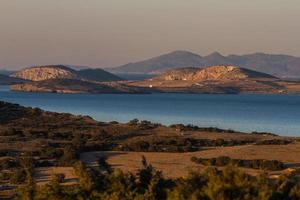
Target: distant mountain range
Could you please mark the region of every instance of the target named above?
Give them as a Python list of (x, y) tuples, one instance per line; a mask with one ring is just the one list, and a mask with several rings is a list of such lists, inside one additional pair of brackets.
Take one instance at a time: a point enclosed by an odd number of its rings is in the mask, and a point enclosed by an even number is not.
[(131, 63), (117, 67), (113, 68), (107, 68), (106, 70), (113, 73), (124, 73), (147, 74), (159, 74), (169, 69), (177, 68), (192, 67), (198, 67), (202, 68), (210, 66), (219, 65), (231, 65), (238, 66), (249, 69), (270, 74), (282, 78), (300, 78), (300, 58), (292, 56), (284, 55), (278, 55), (270, 54), (258, 53), (243, 55), (234, 55), (224, 56), (217, 52), (211, 54), (207, 56), (202, 56), (186, 51), (176, 51), (156, 57), (146, 60), (134, 63)]

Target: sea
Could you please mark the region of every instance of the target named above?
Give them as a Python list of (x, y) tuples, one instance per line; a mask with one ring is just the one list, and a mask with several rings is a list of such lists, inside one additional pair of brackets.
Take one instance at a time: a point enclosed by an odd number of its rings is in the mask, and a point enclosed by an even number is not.
[(127, 122), (133, 119), (146, 120), (166, 125), (182, 123), (196, 125), (202, 127), (215, 127), (244, 132), (266, 132), (273, 133), (285, 136), (300, 136), (300, 95), (250, 94), (227, 95), (219, 94), (188, 94), (166, 93), (140, 94), (68, 94), (46, 93), (32, 93), (16, 92), (10, 91), (9, 86), (0, 86), (0, 100), (19, 104), (24, 106), (37, 107), (45, 110), (78, 115), (87, 115), (99, 121), (109, 122), (110, 121)]

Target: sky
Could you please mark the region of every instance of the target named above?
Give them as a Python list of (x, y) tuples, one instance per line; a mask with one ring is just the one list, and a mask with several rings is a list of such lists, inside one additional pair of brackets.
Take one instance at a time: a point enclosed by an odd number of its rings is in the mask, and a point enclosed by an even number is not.
[(232, 54), (244, 54), (258, 52), (285, 54), (300, 56), (300, 0), (295, 0), (0, 0), (0, 68), (15, 69), (36, 65), (55, 64), (65, 64), (98, 67), (112, 67), (149, 58), (176, 50), (186, 50), (205, 55), (217, 51), (225, 55)]

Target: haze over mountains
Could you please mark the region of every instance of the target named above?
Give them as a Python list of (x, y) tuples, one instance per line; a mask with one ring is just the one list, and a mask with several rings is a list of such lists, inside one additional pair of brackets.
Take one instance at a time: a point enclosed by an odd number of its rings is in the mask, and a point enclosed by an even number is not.
[(173, 52), (156, 57), (146, 60), (134, 63), (131, 63), (117, 67), (112, 68), (105, 69), (113, 73), (126, 73), (149, 74), (159, 74), (169, 69), (177, 68), (190, 67), (205, 67), (217, 65), (231, 65), (238, 66), (249, 69), (270, 74), (282, 78), (300, 78), (300, 58), (292, 56), (286, 55), (281, 55), (258, 53), (243, 55), (234, 55), (224, 56), (217, 52), (211, 54), (207, 56), (202, 56), (186, 51), (175, 51)]

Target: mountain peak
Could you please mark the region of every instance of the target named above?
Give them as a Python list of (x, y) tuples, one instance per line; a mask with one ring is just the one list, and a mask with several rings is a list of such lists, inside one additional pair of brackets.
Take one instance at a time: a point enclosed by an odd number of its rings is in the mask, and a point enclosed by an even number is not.
[(221, 53), (217, 52), (214, 52), (205, 57), (219, 58), (222, 57), (220, 58), (224, 58), (224, 57)]
[(188, 51), (182, 50), (178, 50), (165, 54), (142, 61), (128, 64), (113, 68), (107, 70), (112, 72), (119, 73), (153, 74), (157, 74), (162, 73), (169, 69), (191, 67), (204, 67), (218, 65), (234, 65), (249, 69), (266, 73), (276, 76), (281, 77), (300, 78), (300, 58), (292, 56), (276, 54), (255, 53), (251, 54), (241, 55), (233, 55), (225, 56), (218, 52), (214, 52), (206, 56), (202, 57), (198, 55)]
[(194, 53), (186, 50), (175, 50), (177, 51), (173, 51), (165, 55), (171, 54), (178, 55), (187, 55), (200, 56), (200, 55)]
[(119, 67), (108, 69), (107, 70), (111, 72), (120, 73), (138, 73), (142, 74), (144, 73), (155, 74), (160, 73), (166, 70), (167, 69), (178, 67), (191, 67), (200, 66), (203, 64), (202, 59), (202, 57), (196, 54), (190, 52), (188, 51), (178, 50), (165, 54), (143, 61), (124, 65)]

